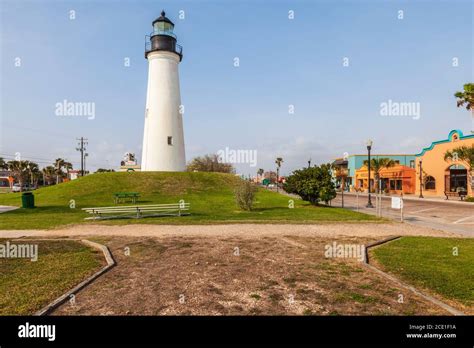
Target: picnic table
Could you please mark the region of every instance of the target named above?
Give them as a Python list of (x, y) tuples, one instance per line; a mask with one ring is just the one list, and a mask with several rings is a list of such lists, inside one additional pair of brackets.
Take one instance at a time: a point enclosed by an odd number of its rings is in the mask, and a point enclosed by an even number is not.
[(137, 192), (116, 192), (118, 193), (114, 193), (114, 200), (115, 204), (116, 204), (127, 201), (130, 201), (135, 204), (140, 196), (141, 195)]

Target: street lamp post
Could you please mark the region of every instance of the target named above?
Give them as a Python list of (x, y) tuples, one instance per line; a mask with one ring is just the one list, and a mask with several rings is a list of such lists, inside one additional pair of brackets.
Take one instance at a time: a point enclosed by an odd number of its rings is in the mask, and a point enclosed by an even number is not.
[(422, 160), (420, 157), (419, 166), (419, 172), (420, 170), (419, 174), (420, 188), (420, 193), (419, 198), (424, 198), (423, 195), (422, 189), (423, 185), (422, 178), (423, 178), (422, 173)]
[(372, 202), (371, 201), (371, 182), (370, 178), (371, 166), (371, 159), (370, 152), (372, 147), (373, 141), (369, 139), (367, 142), (368, 158), (368, 202), (366, 206), (368, 208), (373, 208)]

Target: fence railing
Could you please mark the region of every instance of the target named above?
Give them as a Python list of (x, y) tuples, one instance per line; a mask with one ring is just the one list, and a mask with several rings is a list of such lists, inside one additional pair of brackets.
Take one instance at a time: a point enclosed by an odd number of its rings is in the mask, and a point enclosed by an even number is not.
[[(147, 53), (151, 51), (155, 50), (159, 51), (160, 49), (158, 48), (156, 49), (152, 47), (152, 42), (148, 40), (145, 43), (145, 53)], [(178, 53), (176, 54), (182, 55), (182, 46), (178, 44), (176, 44), (175, 47), (174, 52)], [(164, 48), (163, 50), (165, 50)]]

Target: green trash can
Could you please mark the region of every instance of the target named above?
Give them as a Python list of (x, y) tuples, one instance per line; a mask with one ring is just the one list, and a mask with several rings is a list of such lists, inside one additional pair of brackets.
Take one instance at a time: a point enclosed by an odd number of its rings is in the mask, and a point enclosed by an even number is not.
[(35, 208), (34, 200), (34, 196), (32, 192), (23, 192), (22, 195), (22, 207), (25, 208)]

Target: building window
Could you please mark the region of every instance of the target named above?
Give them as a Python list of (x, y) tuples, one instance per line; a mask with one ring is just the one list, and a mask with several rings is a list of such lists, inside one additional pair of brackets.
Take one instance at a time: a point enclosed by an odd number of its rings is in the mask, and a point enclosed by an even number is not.
[(415, 160), (410, 160), (410, 168), (415, 168)]
[(396, 190), (402, 190), (402, 180), (396, 180)]
[(402, 180), (390, 180), (389, 183), (390, 190), (402, 190)]
[(173, 145), (173, 137), (172, 136), (168, 136), (167, 140), (168, 144), (168, 145), (172, 146), (170, 145)]
[(425, 181), (425, 185), (424, 185), (426, 190), (435, 190), (436, 188), (436, 182), (434, 177), (430, 176), (428, 176)]

